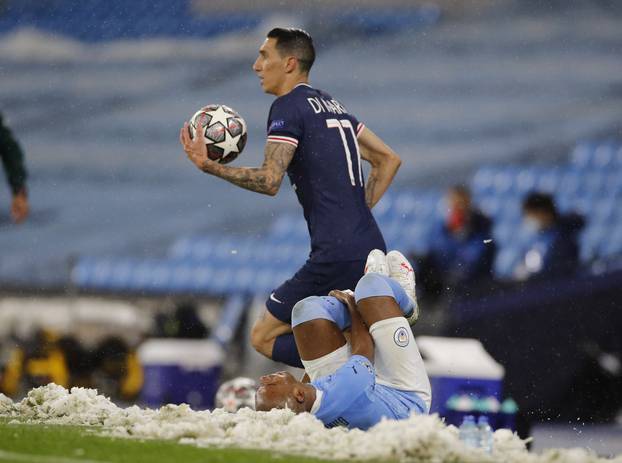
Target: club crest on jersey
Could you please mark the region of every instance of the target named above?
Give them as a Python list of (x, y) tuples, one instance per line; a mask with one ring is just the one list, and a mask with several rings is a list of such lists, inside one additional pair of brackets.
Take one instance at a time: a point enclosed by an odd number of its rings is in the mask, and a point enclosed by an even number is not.
[(275, 120), (270, 124), (269, 131), (281, 129), (285, 127), (285, 121), (283, 120)]
[(400, 347), (406, 347), (409, 343), (409, 337), (410, 337), (407, 329), (403, 327), (400, 327), (395, 331), (394, 336), (394, 342)]

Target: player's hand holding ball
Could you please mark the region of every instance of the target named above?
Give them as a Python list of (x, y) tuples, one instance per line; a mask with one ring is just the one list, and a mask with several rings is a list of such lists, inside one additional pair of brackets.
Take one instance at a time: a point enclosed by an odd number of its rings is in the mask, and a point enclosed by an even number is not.
[(232, 161), (244, 150), (247, 139), (247, 132), (245, 120), (234, 110), (224, 105), (209, 105), (202, 108), (193, 115), (189, 122), (186, 122), (180, 132), (180, 141), (189, 159), (201, 170), (208, 170), (210, 162), (217, 162), (223, 165)]

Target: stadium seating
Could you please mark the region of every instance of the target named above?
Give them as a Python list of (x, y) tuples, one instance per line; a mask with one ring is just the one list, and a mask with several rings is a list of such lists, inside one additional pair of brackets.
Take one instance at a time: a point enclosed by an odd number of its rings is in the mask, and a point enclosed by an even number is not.
[[(309, 252), (307, 228), (301, 214), (285, 213), (277, 218), (263, 237), (209, 235), (197, 237), (182, 237), (172, 245), (167, 256), (161, 259), (80, 259), (72, 274), (73, 281), (80, 288), (89, 290), (161, 293), (193, 293), (219, 295), (242, 293), (267, 293), (293, 274), (301, 266)], [(563, 212), (575, 211), (585, 215), (587, 224), (580, 238), (581, 260), (585, 264), (622, 257), (622, 144), (610, 141), (579, 143), (571, 154), (569, 164), (560, 166), (483, 166), (473, 176), (471, 184), (476, 204), (494, 220), (493, 236), (498, 250), (494, 267), (495, 276), (500, 279), (509, 278), (525, 248), (531, 244), (531, 236), (521, 226), (521, 200), (528, 191), (537, 190), (552, 193)], [(440, 191), (419, 191), (404, 189), (387, 193), (373, 211), (383, 231), (388, 246), (420, 254), (428, 250), (433, 228), (444, 212)]]
[(0, 13), (0, 33), (19, 27), (27, 26), (89, 42), (152, 37), (211, 37), (222, 33), (256, 27), (262, 19), (261, 15), (237, 14), (232, 12), (201, 15), (193, 11), (190, 1), (155, 2), (148, 0), (136, 0), (129, 2), (122, 0), (83, 0), (79, 2), (41, 2), (34, 0), (10, 0)]

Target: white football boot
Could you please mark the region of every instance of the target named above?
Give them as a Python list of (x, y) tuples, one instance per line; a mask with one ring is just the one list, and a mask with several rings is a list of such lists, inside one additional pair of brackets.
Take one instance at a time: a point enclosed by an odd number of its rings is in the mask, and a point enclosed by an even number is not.
[(386, 256), (389, 272), (389, 277), (393, 279), (399, 283), (405, 291), (407, 295), (411, 300), (413, 305), (413, 309), (412, 314), (404, 316), (408, 319), (409, 324), (412, 326), (416, 323), (419, 317), (419, 309), (416, 296), (416, 287), (414, 270), (409, 262), (403, 254), (396, 250), (391, 250)]
[(378, 273), (389, 277), (389, 268), (387, 262), (387, 257), (382, 251), (378, 249), (373, 249), (369, 254), (365, 265), (364, 274), (371, 273)]

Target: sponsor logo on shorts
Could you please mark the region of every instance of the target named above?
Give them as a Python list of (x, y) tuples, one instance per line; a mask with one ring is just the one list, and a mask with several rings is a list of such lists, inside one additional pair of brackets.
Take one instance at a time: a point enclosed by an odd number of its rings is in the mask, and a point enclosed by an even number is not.
[(283, 302), (279, 300), (275, 297), (275, 293), (274, 292), (270, 294), (269, 299), (275, 302), (282, 304)]
[(394, 342), (400, 347), (406, 347), (409, 343), (409, 339), (410, 337), (408, 331), (405, 327), (400, 327), (395, 331), (394, 336)]

